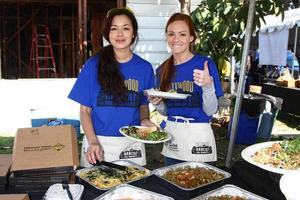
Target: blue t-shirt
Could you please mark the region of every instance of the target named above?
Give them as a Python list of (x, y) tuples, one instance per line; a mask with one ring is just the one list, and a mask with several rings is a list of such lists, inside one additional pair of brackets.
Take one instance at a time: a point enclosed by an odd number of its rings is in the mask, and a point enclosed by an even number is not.
[(116, 105), (112, 100), (112, 96), (104, 93), (98, 82), (98, 68), (99, 56), (92, 57), (86, 62), (73, 87), (68, 97), (73, 100), (83, 105), (91, 108), (91, 116), (93, 125), (96, 135), (111, 136), (122, 136), (119, 132), (119, 128), (123, 126), (134, 125), (140, 125), (140, 106), (149, 104), (148, 103), (147, 99), (142, 90), (152, 88), (154, 84), (154, 73), (151, 64), (134, 53), (132, 58), (129, 62), (119, 64), (120, 70), (124, 77), (125, 84), (127, 88), (127, 101)]
[[(202, 102), (203, 104), (202, 94), (203, 92), (201, 87), (193, 83), (193, 70), (196, 69), (204, 70), (204, 62), (208, 60), (208, 66), (210, 74), (213, 78), (215, 88), (215, 92), (217, 97), (223, 96), (223, 93), (218, 72), (215, 64), (210, 58), (200, 55), (196, 55), (188, 61), (179, 65), (175, 65), (176, 69), (176, 75), (175, 79), (171, 83), (171, 89), (175, 90), (179, 93), (192, 94), (187, 99), (181, 100), (170, 99), (166, 99), (167, 113), (167, 117), (176, 116), (182, 116), (188, 118), (194, 118), (196, 122), (209, 122), (212, 116), (207, 116), (203, 110)], [(157, 85), (156, 87), (159, 87), (159, 81), (160, 83), (159, 75), (160, 67), (157, 71), (158, 76), (156, 81)]]

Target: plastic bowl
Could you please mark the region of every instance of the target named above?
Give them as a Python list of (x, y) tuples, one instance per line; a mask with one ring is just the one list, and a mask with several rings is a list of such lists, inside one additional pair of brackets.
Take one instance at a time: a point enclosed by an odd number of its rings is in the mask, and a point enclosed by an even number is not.
[(300, 176), (300, 171), (296, 171), (298, 172), (292, 172), (284, 174), (281, 178), (280, 181), (279, 185), (282, 192), (285, 196), (287, 200), (299, 200), (300, 194), (299, 184)]

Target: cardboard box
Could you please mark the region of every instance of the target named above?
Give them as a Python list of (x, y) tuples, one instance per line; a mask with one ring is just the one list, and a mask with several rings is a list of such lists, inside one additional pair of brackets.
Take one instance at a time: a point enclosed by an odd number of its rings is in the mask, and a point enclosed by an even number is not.
[(12, 155), (10, 154), (0, 154), (0, 183), (1, 185), (5, 185), (7, 181), (8, 173), (9, 175), (9, 170), (11, 165), (12, 159)]
[(7, 194), (3, 195), (0, 195), (0, 200), (30, 200), (28, 195), (26, 194)]
[(80, 165), (79, 164), (77, 141), (76, 130), (70, 125), (64, 125), (60, 126), (49, 126), (34, 128), (22, 128), (18, 129), (14, 142), (13, 150), (11, 171), (17, 171), (52, 168), (72, 166), (75, 168)]

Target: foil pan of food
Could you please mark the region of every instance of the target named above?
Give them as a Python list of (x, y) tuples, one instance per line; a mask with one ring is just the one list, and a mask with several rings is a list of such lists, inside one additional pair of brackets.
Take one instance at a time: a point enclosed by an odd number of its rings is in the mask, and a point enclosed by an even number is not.
[(208, 192), (197, 197), (192, 199), (193, 200), (224, 200), (228, 199), (241, 200), (267, 200), (267, 199), (252, 193), (248, 191), (233, 185), (228, 184), (214, 190)]
[(119, 160), (117, 161), (113, 161), (112, 163), (125, 166), (127, 167), (126, 170), (122, 170), (110, 167), (96, 166), (76, 170), (76, 176), (97, 189), (102, 190), (108, 190), (118, 185), (125, 183), (129, 183), (147, 177), (151, 174), (151, 171), (147, 169), (132, 162), (128, 161)]
[(147, 190), (143, 189), (130, 185), (126, 184), (122, 184), (122, 185), (116, 187), (108, 191), (93, 200), (174, 200), (173, 198), (160, 194)]
[(183, 190), (188, 191), (194, 190), (210, 184), (215, 183), (228, 178), (232, 175), (227, 172), (206, 163), (198, 162), (184, 162), (181, 163), (153, 170), (152, 173), (160, 178), (173, 185)]

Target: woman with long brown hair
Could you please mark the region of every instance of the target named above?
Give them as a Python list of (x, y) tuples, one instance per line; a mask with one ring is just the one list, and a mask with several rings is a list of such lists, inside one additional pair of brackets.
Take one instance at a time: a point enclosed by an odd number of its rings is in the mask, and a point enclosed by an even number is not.
[(161, 90), (166, 92), (170, 90), (174, 90), (179, 93), (183, 93), (191, 95), (186, 99), (182, 100), (176, 99), (162, 99), (158, 97), (150, 96), (147, 97), (160, 113), (167, 116), (166, 131), (173, 135), (173, 139), (165, 143), (162, 152), (165, 157), (166, 165), (174, 164), (179, 162), (188, 161), (196, 161), (211, 162), (216, 161), (217, 157), (216, 147), (214, 135), (210, 123), (211, 115), (217, 111), (218, 103), (218, 97), (222, 96), (223, 94), (217, 69), (215, 64), (212, 59), (198, 54), (194, 54), (191, 49), (192, 45), (196, 39), (195, 29), (190, 16), (180, 13), (175, 13), (169, 19), (166, 26), (166, 34), (167, 42), (172, 54), (170, 58), (165, 61), (157, 70), (157, 87)]
[(149, 119), (149, 111), (147, 98), (143, 94), (143, 90), (153, 87), (154, 81), (154, 75), (152, 65), (131, 51), (131, 47), (138, 36), (138, 26), (137, 21), (132, 11), (126, 8), (114, 8), (108, 12), (104, 26), (103, 33), (104, 37), (110, 44), (100, 50), (98, 54), (90, 58), (85, 64), (78, 78), (69, 95), (70, 98), (80, 104), (80, 117), (85, 136), (83, 140), (83, 144), (81, 162), (81, 166), (89, 166), (89, 163), (95, 163), (102, 160), (110, 161), (123, 159), (130, 160), (141, 165), (146, 165), (145, 152), (145, 146), (141, 143), (132, 141), (122, 136), (119, 132), (119, 127), (132, 125), (155, 126)]

